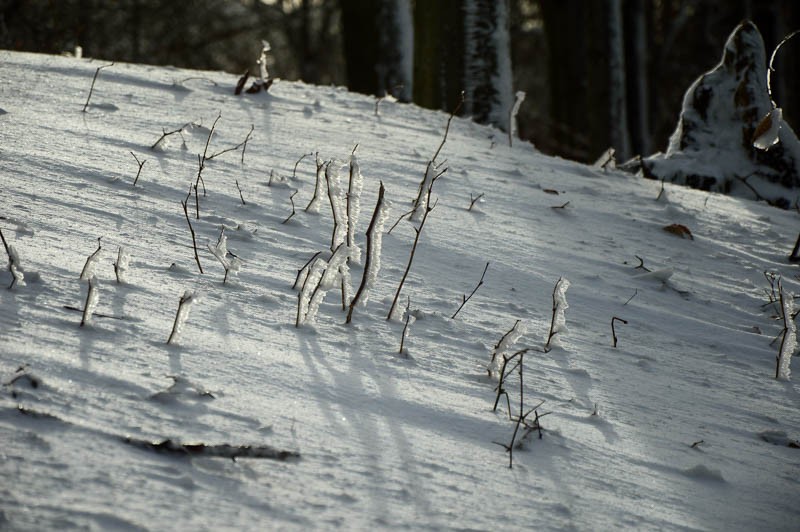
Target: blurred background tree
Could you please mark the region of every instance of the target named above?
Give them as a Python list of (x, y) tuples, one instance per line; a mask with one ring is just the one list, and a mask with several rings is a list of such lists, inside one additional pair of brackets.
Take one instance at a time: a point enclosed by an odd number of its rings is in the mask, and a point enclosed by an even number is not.
[[(718, 63), (726, 37), (742, 19), (749, 18), (759, 26), (769, 53), (781, 38), (800, 26), (800, 3), (793, 0), (181, 0), (0, 0), (0, 48), (59, 54), (81, 46), (84, 56), (120, 61), (226, 71), (236, 74), (253, 67), (264, 38), (272, 44), (270, 72), (278, 77), (318, 84), (347, 85), (353, 90), (378, 96), (387, 94), (431, 108), (451, 110), (463, 89), (466, 97), (463, 114), (506, 130), (513, 91), (524, 90), (528, 94), (518, 118), (520, 136), (533, 142), (542, 152), (590, 162), (612, 145), (621, 157), (663, 150), (676, 123), (684, 93), (694, 79)], [(800, 101), (792, 97), (800, 87), (800, 41), (792, 40), (780, 51), (773, 80), (773, 92), (789, 124), (800, 125)]]

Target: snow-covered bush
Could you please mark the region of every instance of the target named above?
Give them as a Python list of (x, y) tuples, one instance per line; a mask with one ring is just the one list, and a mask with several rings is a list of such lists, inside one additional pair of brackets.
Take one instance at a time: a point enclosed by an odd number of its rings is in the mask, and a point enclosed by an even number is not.
[[(790, 126), (782, 118), (782, 113), (772, 105), (767, 84), (767, 68), (764, 41), (753, 22), (745, 21), (734, 30), (726, 42), (721, 62), (694, 82), (686, 92), (677, 126), (670, 139), (666, 153), (658, 153), (644, 159), (640, 164), (645, 177), (663, 179), (701, 189), (764, 199), (777, 206), (788, 207), (787, 189), (800, 188), (800, 142)], [(761, 124), (765, 116), (773, 120), (768, 126)]]

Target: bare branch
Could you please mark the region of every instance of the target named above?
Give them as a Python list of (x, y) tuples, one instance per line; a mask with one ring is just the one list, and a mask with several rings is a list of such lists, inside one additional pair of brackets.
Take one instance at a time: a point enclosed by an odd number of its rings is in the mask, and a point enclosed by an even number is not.
[(476, 292), (482, 285), (484, 281), (484, 278), (488, 269), (490, 263), (487, 262), (480, 279), (478, 283), (469, 296), (464, 295), (462, 303), (450, 319), (455, 319), (458, 314), (461, 310)]
[(90, 101), (92, 95), (96, 80), (101, 70), (112, 66), (116, 63), (113, 62), (109, 64), (101, 66), (97, 68), (93, 77), (89, 93), (85, 104), (82, 110), (85, 113), (89, 105)]

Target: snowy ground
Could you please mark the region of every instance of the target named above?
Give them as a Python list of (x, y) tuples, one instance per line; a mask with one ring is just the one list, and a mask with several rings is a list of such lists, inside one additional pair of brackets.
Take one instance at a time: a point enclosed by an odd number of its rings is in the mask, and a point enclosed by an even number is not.
[[(661, 184), (540, 155), (524, 142), (510, 150), (502, 133), (456, 118), (440, 158), (449, 169), (433, 188), (438, 204), (428, 217), (400, 302), (410, 295), (413, 314), (405, 357), (398, 355), (402, 309), (390, 322), (385, 319), (414, 240), (413, 224), (405, 220), (383, 238), (382, 268), (368, 304), (345, 326), (338, 293), (330, 291), (314, 323), (295, 328), (297, 271), (314, 253), (330, 247), (332, 220), (327, 202), (318, 215), (301, 211), (314, 193), (314, 157), (294, 163), (306, 152), (346, 162), (356, 142), (364, 180), (358, 236), (360, 245), (382, 180), (393, 207), (386, 229), (409, 208), (428, 161), (441, 141), (448, 115), (390, 102), (380, 102), (342, 90), (277, 81), (268, 94), (233, 96), (234, 76), (120, 64), (101, 70), (88, 111), (81, 113), (98, 62), (0, 51), (0, 229), (19, 253), (26, 283), (0, 294), (0, 529), (303, 529), (612, 530), (616, 529), (795, 530), (800, 520), (800, 450), (789, 445), (800, 438), (799, 386), (774, 379), (779, 325), (767, 301), (765, 271), (780, 272), (786, 292), (800, 293), (797, 268), (785, 261), (798, 232), (798, 215), (752, 202), (667, 185), (657, 201)], [(543, 439), (530, 438), (514, 454), (512, 469), (505, 449), (515, 428), (503, 407), (492, 413), (496, 384), (485, 373), (493, 347), (518, 318), (528, 330), (514, 346), (531, 348), (524, 361), (525, 404), (542, 412)], [(206, 162), (198, 221), (188, 200), (205, 274), (199, 275), (181, 203), (197, 173), (197, 161), (219, 112), (208, 154), (235, 146), (255, 127), (241, 164), (241, 149)], [(125, 443), (126, 441), (267, 447), (301, 454), (285, 460), (182, 455)], [(98, 313), (86, 327), (79, 327), (84, 302), (88, 286), (77, 278), (101, 236)], [(542, 352), (551, 320), (553, 288), (559, 277), (568, 279), (566, 327), (554, 349)], [(208, 250), (224, 224), (230, 249), (244, 261), (240, 272), (223, 285), (223, 269)], [(177, 344), (166, 345), (180, 298), (187, 289), (198, 294)], [(126, 284), (115, 283), (113, 265), (120, 245), (132, 256)], [(455, 319), (449, 318), (477, 284), (486, 262), (490, 263), (484, 283)], [(149, 149), (163, 132), (191, 125), (156, 151)], [(692, 230), (694, 241), (662, 230), (675, 222)], [(507, 388), (517, 415), (518, 383), (513, 375)], [(629, 321), (616, 324), (619, 346), (612, 348), (611, 317)], [(294, 189), (298, 215), (284, 225)], [(136, 187), (131, 186), (138, 167), (131, 154), (146, 160)], [(470, 194), (484, 196), (469, 212)], [(354, 285), (363, 269), (352, 266)]]

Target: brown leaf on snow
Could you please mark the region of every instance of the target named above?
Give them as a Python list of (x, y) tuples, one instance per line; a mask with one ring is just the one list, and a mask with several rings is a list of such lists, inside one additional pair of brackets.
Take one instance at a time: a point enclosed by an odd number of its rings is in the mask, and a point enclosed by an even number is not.
[(693, 237), (692, 233), (687, 226), (680, 224), (672, 224), (663, 227), (663, 230), (681, 237), (682, 238), (687, 237), (693, 241)]

